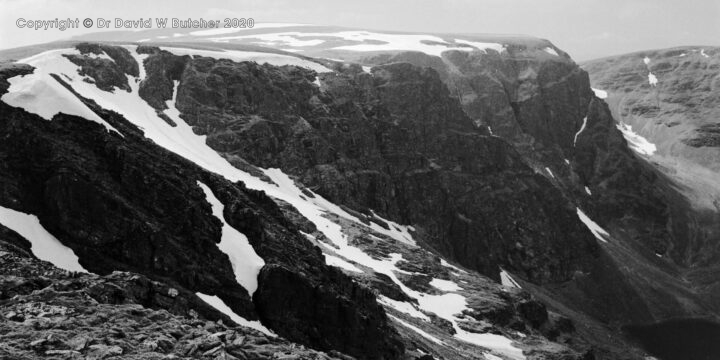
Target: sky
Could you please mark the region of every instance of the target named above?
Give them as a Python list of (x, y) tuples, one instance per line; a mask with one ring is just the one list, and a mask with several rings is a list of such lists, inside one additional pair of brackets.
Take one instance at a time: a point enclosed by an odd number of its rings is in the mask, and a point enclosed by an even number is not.
[(636, 51), (686, 45), (720, 46), (720, 0), (397, 0), (365, 0), (361, 1), (327, 0), (152, 0), (0, 0), (0, 49), (10, 48), (63, 39), (83, 33), (99, 31), (95, 28), (60, 31), (56, 29), (40, 30), (17, 27), (17, 19), (37, 20), (101, 18), (113, 19), (166, 18), (215, 18), (234, 17), (253, 18), (255, 23), (270, 22), (302, 23), (343, 26), (369, 29), (441, 33), (476, 33), (525, 34), (547, 39), (579, 61)]

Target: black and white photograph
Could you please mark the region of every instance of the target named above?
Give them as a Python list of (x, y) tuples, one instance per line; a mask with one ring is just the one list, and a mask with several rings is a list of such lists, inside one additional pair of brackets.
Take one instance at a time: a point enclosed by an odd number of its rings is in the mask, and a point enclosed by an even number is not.
[(0, 359), (421, 360), (720, 360), (720, 0), (0, 0)]

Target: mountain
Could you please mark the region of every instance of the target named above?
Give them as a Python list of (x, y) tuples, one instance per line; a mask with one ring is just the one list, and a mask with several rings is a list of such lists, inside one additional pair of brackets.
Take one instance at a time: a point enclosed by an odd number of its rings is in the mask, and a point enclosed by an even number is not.
[[(97, 349), (147, 358), (169, 354), (192, 357), (283, 358), (353, 357), (363, 359), (644, 359), (647, 353), (622, 328), (675, 318), (718, 317), (713, 290), (701, 291), (685, 277), (690, 264), (677, 261), (678, 248), (692, 248), (700, 230), (685, 225), (698, 214), (677, 182), (645, 152), (648, 142), (615, 115), (612, 93), (603, 101), (595, 79), (547, 40), (519, 36), (406, 34), (287, 24), (254, 29), (193, 31), (157, 30), (90, 35), (76, 40), (2, 51), (0, 121), (4, 137), (0, 149), (0, 244), (9, 263), (2, 289), (5, 320), (33, 324), (43, 306), (64, 306), (74, 322), (93, 322), (79, 314), (86, 306), (133, 323), (131, 308), (164, 313), (157, 323), (181, 330), (163, 334), (163, 345), (140, 347), (148, 332), (129, 325), (123, 338), (99, 325), (82, 347), (69, 337), (35, 346), (13, 341), (7, 356), (92, 356)], [(204, 340), (192, 351), (185, 326), (205, 328), (190, 337)], [(253, 354), (235, 342), (244, 333), (252, 333)], [(7, 336), (46, 336), (22, 328)], [(47, 303), (71, 287), (68, 300)], [(53, 319), (49, 332), (69, 326)]]
[(714, 129), (718, 126), (717, 116), (719, 99), (717, 91), (719, 62), (717, 55), (720, 50), (710, 47), (684, 47), (662, 50), (646, 51), (589, 62), (582, 65), (590, 74), (593, 86), (603, 89), (607, 94), (606, 100), (615, 118), (650, 150), (645, 155), (650, 163), (669, 179), (683, 196), (681, 201), (675, 201), (675, 208), (693, 215), (672, 226), (677, 238), (665, 254), (688, 271), (686, 277), (696, 284), (698, 291), (709, 293), (716, 299), (715, 278), (718, 252), (716, 241), (718, 234), (718, 197), (720, 186), (717, 182), (719, 153)]

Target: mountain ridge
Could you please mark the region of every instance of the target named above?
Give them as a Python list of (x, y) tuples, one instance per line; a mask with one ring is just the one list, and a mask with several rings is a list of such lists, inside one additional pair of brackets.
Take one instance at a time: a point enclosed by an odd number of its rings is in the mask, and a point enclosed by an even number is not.
[[(295, 274), (282, 268), (293, 262), (283, 241), (312, 244), (305, 248), (334, 263), (355, 283), (348, 291), (358, 297), (350, 312), (363, 308), (361, 297), (376, 299), (390, 315), (388, 323), (399, 332), (408, 356), (419, 342), (424, 351), (448, 358), (470, 356), (473, 347), (450, 350), (436, 342), (491, 338), (481, 324), (487, 322), (512, 345), (493, 343), (485, 358), (554, 358), (562, 353), (575, 358), (641, 358), (640, 351), (611, 334), (625, 315), (638, 322), (661, 318), (658, 311), (684, 288), (671, 289), (673, 269), (637, 255), (645, 251), (663, 251), (666, 242), (647, 242), (667, 219), (664, 209), (675, 190), (661, 196), (643, 193), (643, 186), (624, 190), (612, 170), (627, 178), (637, 174), (641, 185), (665, 187), (665, 180), (639, 165), (644, 160), (630, 150), (603, 101), (593, 96), (587, 77), (568, 57), (539, 48), (452, 50), (438, 57), (410, 52), (353, 54), (360, 63), (327, 59), (304, 63), (308, 57), (279, 58), (277, 54), (262, 55), (274, 61), (292, 61), (291, 66), (245, 63), (239, 53), (230, 54), (235, 61), (218, 59), (224, 55), (192, 50), (175, 53), (172, 47), (121, 46), (117, 52), (108, 45), (75, 45), (79, 55), (65, 55), (78, 69), (55, 77), (128, 140), (146, 149), (143, 134), (170, 151), (170, 158), (185, 157), (223, 176), (202, 175), (200, 179), (225, 206), (225, 221), (245, 235), (266, 262), (276, 256), (283, 265), (264, 267), (260, 274), (260, 289), (251, 301), (273, 306), (260, 312), (261, 321), (275, 330), (285, 327), (284, 311), (291, 310), (300, 320), (293, 327), (330, 322), (280, 300), (284, 291), (305, 281), (309, 267)], [(464, 282), (488, 284), (479, 274), (470, 278), (436, 260), (438, 253), (498, 280), (512, 273), (514, 286), (522, 286), (551, 306), (548, 311), (525, 291), (487, 303), (487, 295), (503, 293), (489, 285), (467, 287)], [(202, 149), (205, 159), (174, 147), (148, 127), (157, 124), (170, 133), (205, 136), (201, 142), (235, 167), (221, 167)], [(346, 343), (354, 339), (335, 339), (329, 346), (315, 341), (333, 339), (332, 329), (311, 340), (301, 331), (282, 335), (323, 350), (332, 348), (362, 357), (370, 350)], [(119, 64), (115, 53), (127, 52), (141, 64), (138, 76), (126, 72), (128, 89), (111, 79), (112, 94), (100, 88)], [(126, 93), (138, 95), (146, 115), (158, 123), (145, 122), (121, 106), (115, 115), (99, 108)], [(499, 254), (489, 258), (459, 225), (494, 228), (501, 236), (481, 231), (483, 241), (496, 240), (486, 248)], [(519, 209), (555, 206), (559, 209), (529, 216), (502, 216), (509, 196), (517, 196)], [(429, 304), (433, 299), (448, 301), (459, 296), (465, 299), (464, 315), (447, 314)], [(618, 261), (629, 259), (638, 274), (666, 274), (668, 283), (637, 283), (641, 277), (621, 268)], [(461, 205), (458, 194), (472, 194), (461, 212), (447, 211), (443, 196)], [(553, 265), (564, 258), (552, 252), (557, 235), (566, 238), (557, 251), (567, 251), (569, 265)], [(319, 280), (320, 288), (343, 281), (338, 269)], [(646, 201), (628, 219), (623, 212), (630, 198)], [(269, 244), (266, 226), (301, 230), (292, 237), (275, 231)], [(405, 196), (397, 184), (414, 177), (420, 179)], [(79, 130), (64, 114), (48, 122)], [(523, 240), (516, 234), (528, 223), (538, 227)], [(387, 359), (400, 357), (397, 346), (385, 343)], [(251, 318), (252, 306), (236, 303), (233, 309)], [(686, 307), (704, 311), (702, 301), (688, 297)], [(530, 333), (540, 345), (511, 332), (512, 327)], [(659, 218), (648, 217), (644, 209), (660, 206)], [(615, 297), (613, 288), (631, 291), (627, 299)], [(661, 291), (657, 302), (648, 302), (647, 291)], [(182, 191), (201, 203), (201, 190)], [(299, 298), (318, 290), (296, 287)], [(223, 180), (222, 176), (246, 181), (246, 187)], [(609, 303), (595, 309), (590, 295)], [(254, 202), (235, 206), (242, 193)], [(2, 70), (9, 80), (23, 70)], [(65, 180), (49, 189), (73, 188)], [(411, 199), (421, 193), (430, 206)], [(17, 113), (3, 104), (3, 117)], [(589, 248), (575, 248), (579, 236)], [(605, 206), (595, 203), (594, 196), (607, 199)], [(350, 255), (354, 247), (370, 255)], [(326, 214), (315, 218), (316, 205)], [(547, 88), (553, 95), (538, 97)], [(538, 195), (524, 196), (532, 188)], [(503, 233), (515, 243), (504, 241)], [(466, 225), (481, 222), (492, 225)]]

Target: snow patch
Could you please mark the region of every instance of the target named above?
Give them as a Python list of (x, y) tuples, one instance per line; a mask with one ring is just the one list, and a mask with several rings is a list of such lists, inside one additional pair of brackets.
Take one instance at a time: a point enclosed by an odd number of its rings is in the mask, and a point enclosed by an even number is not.
[(651, 86), (656, 86), (658, 82), (658, 80), (656, 76), (651, 72), (649, 72), (648, 75), (648, 81)]
[(709, 58), (710, 56), (706, 54), (704, 49), (701, 49), (700, 52), (701, 55), (706, 58)]
[(622, 132), (624, 137), (630, 146), (631, 149), (640, 154), (650, 156), (654, 154), (657, 150), (656, 145), (650, 142), (645, 138), (638, 134), (633, 131), (631, 126), (623, 122), (619, 122), (616, 127)]
[[(507, 358), (517, 360), (522, 360), (526, 359), (521, 349), (514, 347), (511, 340), (501, 335), (486, 333), (481, 334), (462, 331), (457, 333), (455, 337), (470, 343), (483, 347), (491, 349), (496, 353), (503, 355)], [(483, 355), (487, 356), (487, 352)]]
[(585, 116), (582, 123), (581, 127), (575, 135), (574, 140), (574, 146), (576, 146), (578, 136), (583, 132), (586, 127), (587, 123), (587, 116)]
[(461, 273), (467, 274), (468, 272), (453, 265), (447, 262), (446, 260), (442, 259), (441, 260), (441, 266), (442, 266), (453, 269)]
[(553, 173), (549, 167), (545, 167), (545, 169), (552, 178), (556, 178), (555, 177)]
[(47, 261), (59, 268), (70, 271), (81, 272), (88, 272), (79, 263), (78, 258), (70, 248), (64, 245), (56, 238), (44, 229), (39, 220), (36, 216), (0, 206), (0, 224), (16, 232), (31, 243), (31, 250), (34, 255), (41, 260)]
[(520, 289), (522, 287), (503, 269), (501, 269), (500, 274), (501, 284), (504, 286), (511, 288), (516, 288)]
[(608, 95), (607, 91), (602, 90), (593, 88), (591, 88), (595, 95), (597, 97), (601, 99), (606, 99)]
[(586, 185), (584, 188), (586, 193), (589, 195), (592, 195), (591, 191)]
[(645, 65), (649, 65), (650, 61), (651, 61), (650, 58), (646, 56), (647, 57), (644, 57), (643, 61)]
[(219, 249), (229, 257), (235, 276), (237, 282), (247, 290), (251, 297), (257, 289), (258, 284), (257, 277), (261, 269), (265, 264), (263, 259), (259, 257), (249, 242), (246, 236), (238, 231), (227, 223), (224, 217), (224, 206), (214, 195), (210, 188), (198, 180), (197, 184), (202, 189), (205, 194), (207, 202), (211, 205), (213, 215), (223, 223), (221, 241), (217, 245)]
[(272, 337), (276, 337), (278, 336), (264, 326), (258, 321), (250, 321), (240, 316), (227, 306), (224, 301), (216, 296), (212, 296), (197, 292), (196, 295), (205, 302), (229, 317), (236, 323), (242, 326), (254, 329)]
[(592, 220), (579, 208), (577, 208), (577, 214), (580, 219), (598, 240), (607, 243), (605, 237), (609, 237), (609, 233)]
[(542, 50), (547, 53), (555, 56), (559, 56), (559, 55), (555, 49), (550, 47), (546, 47)]
[(453, 292), (462, 290), (462, 288), (455, 283), (456, 282), (440, 279), (434, 278), (429, 284), (434, 287), (440, 290), (448, 292)]
[(384, 305), (392, 308), (398, 311), (430, 323), (431, 319), (423, 313), (417, 309), (414, 305), (408, 302), (394, 300), (383, 295), (378, 296), (378, 302)]
[(34, 56), (17, 61), (35, 67), (33, 73), (22, 76), (17, 76), (7, 79), (10, 85), (7, 93), (2, 96), (1, 100), (11, 106), (20, 107), (47, 120), (52, 120), (53, 116), (59, 113), (78, 116), (101, 124), (109, 131), (114, 131), (121, 135), (113, 126), (106, 122), (90, 109), (78, 98), (51, 75), (52, 74), (62, 77), (66, 81), (71, 78), (70, 83), (79, 82), (84, 78), (78, 74), (78, 67), (62, 55), (68, 54), (81, 55), (77, 49), (59, 49), (43, 52)]

